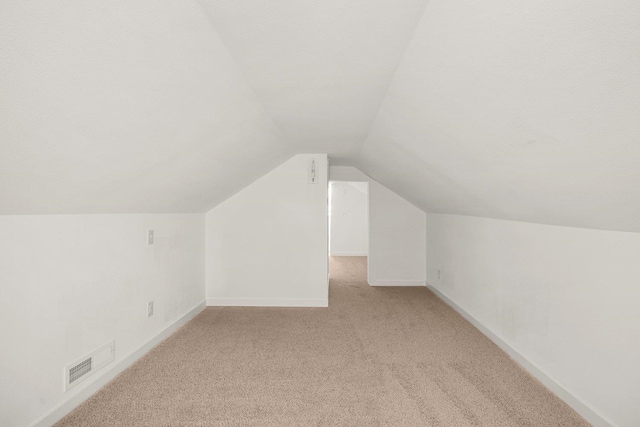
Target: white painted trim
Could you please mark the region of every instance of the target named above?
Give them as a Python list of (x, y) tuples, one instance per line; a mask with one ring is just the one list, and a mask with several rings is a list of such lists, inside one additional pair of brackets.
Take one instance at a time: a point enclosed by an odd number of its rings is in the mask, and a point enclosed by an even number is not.
[(426, 286), (426, 281), (422, 280), (377, 280), (375, 281), (369, 282), (369, 286), (377, 286), (381, 287), (388, 286), (398, 286), (413, 287), (418, 286), (422, 287)]
[(278, 299), (256, 298), (207, 298), (207, 306), (214, 306), (247, 307), (328, 307), (328, 299)]
[(106, 371), (101, 375), (96, 377), (94, 381), (89, 383), (76, 394), (70, 397), (65, 401), (61, 403), (29, 425), (29, 427), (50, 427), (60, 420), (85, 401), (105, 385), (147, 353), (154, 347), (202, 311), (205, 307), (205, 303), (201, 302), (183, 316), (169, 325), (155, 336), (130, 354), (121, 361)]
[(330, 253), (330, 256), (368, 256), (368, 253), (364, 252), (339, 252), (335, 253)]
[(570, 392), (555, 379), (534, 363), (530, 361), (519, 353), (520, 352), (504, 341), (475, 318), (440, 291), (428, 283), (426, 287), (461, 315), (505, 352), (521, 366), (532, 375), (541, 382), (551, 391), (595, 427), (618, 427), (612, 422), (607, 420), (599, 413)]

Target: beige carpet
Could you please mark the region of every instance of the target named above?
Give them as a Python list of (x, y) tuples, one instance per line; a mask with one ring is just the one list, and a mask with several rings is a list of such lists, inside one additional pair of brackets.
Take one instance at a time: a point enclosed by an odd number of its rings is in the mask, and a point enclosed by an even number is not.
[(60, 422), (58, 426), (341, 426), (586, 426), (590, 425), (519, 367), (477, 330), (425, 288), (373, 288), (364, 283), (366, 258), (341, 257), (331, 259), (330, 308), (208, 308)]

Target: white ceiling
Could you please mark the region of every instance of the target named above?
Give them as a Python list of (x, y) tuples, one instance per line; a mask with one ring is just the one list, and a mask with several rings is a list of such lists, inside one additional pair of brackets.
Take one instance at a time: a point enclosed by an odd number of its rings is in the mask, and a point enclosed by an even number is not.
[(155, 212), (204, 212), (297, 152), (326, 152), (338, 163), (355, 165), (425, 210), (591, 228), (640, 231), (640, 4), (630, 0), (595, 1), (455, 0), (256, 1), (242, 0), (31, 1), (4, 0), (0, 7), (0, 214)]
[(258, 0), (200, 0), (212, 23), (269, 114), (287, 138), (299, 147), (299, 152), (328, 152), (335, 160), (352, 159), (359, 150), (367, 134), (427, 1), (423, 0), (321, 0), (314, 1), (286, 0), (269, 1)]
[(291, 156), (297, 149), (287, 142), (255, 95), (197, 3), (147, 0), (125, 1), (2, 1), (0, 8), (0, 190), (0, 214), (60, 213), (201, 212), (225, 199)]
[(640, 231), (640, 5), (637, 1), (529, 0), (432, 0), (424, 13), (360, 155), (360, 168), (425, 210), (578, 227)]

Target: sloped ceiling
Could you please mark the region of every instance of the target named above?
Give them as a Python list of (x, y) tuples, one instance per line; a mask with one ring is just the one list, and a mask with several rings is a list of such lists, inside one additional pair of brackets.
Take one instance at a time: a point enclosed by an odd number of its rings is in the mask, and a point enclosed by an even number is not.
[(0, 214), (73, 213), (202, 212), (236, 192), (294, 154), (298, 149), (288, 143), (254, 94), (198, 4), (191, 1), (16, 1), (0, 2)]
[(257, 1), (253, 0), (125, 1), (5, 1), (0, 3), (0, 214), (147, 212), (201, 212), (207, 210), (297, 152), (328, 152), (334, 163), (355, 165), (425, 210), (591, 228), (640, 231), (640, 6), (633, 0), (594, 1), (454, 0)]
[(424, 13), (360, 155), (360, 168), (425, 210), (560, 225), (617, 230), (640, 231), (640, 3), (632, 1), (592, 1), (432, 0)]
[(299, 146), (301, 152), (326, 152), (339, 161), (354, 158), (365, 139), (406, 47), (426, 4), (426, 0), (320, 0), (316, 1), (284, 0), (271, 1), (257, 0), (200, 0), (217, 31), (244, 72), (246, 77), (272, 118), (288, 139)]

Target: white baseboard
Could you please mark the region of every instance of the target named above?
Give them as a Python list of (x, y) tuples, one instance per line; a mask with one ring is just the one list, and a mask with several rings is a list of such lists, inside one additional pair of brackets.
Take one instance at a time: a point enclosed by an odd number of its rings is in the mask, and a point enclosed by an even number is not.
[(369, 284), (371, 286), (381, 286), (379, 287), (388, 286), (403, 286), (412, 287), (419, 286), (423, 287), (426, 286), (426, 281), (422, 280), (378, 280), (374, 281), (370, 281)]
[(467, 320), (504, 351), (527, 371), (541, 382), (557, 396), (595, 427), (616, 427), (615, 424), (607, 420), (593, 409), (573, 395), (556, 380), (545, 372), (534, 363), (530, 361), (523, 356), (516, 350), (490, 330), (439, 290), (428, 283), (426, 287), (430, 290)]
[(202, 302), (168, 326), (158, 334), (94, 380), (78, 392), (29, 425), (29, 427), (50, 427), (60, 420), (85, 401), (105, 385), (147, 353), (154, 347), (171, 334), (185, 324), (199, 313), (205, 308), (205, 303)]
[(253, 307), (328, 307), (328, 299), (266, 299), (258, 298), (254, 299), (220, 298), (207, 298), (206, 302), (208, 306), (214, 306)]
[(330, 256), (366, 256), (364, 257), (368, 256), (368, 253), (364, 252), (334, 252), (330, 253)]

